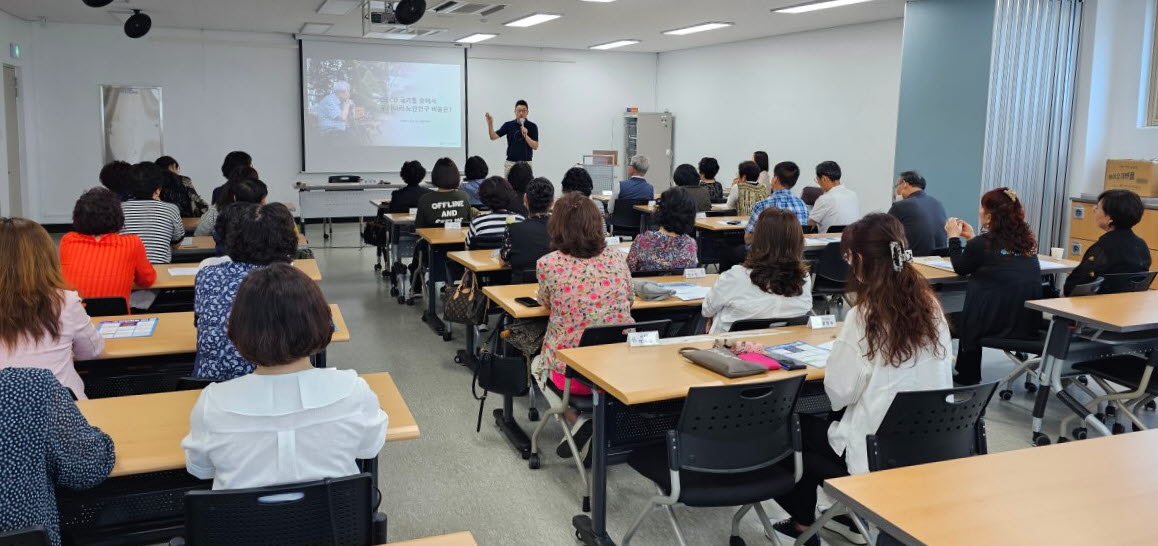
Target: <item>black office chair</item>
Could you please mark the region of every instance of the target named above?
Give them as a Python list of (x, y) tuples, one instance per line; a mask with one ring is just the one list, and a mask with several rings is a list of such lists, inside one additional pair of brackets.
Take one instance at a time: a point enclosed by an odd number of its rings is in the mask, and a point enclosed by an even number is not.
[(214, 383), (220, 382), (221, 380), (207, 378), (181, 377), (176, 381), (175, 391), (202, 390), (207, 386)]
[[(971, 386), (937, 390), (901, 392), (896, 395), (875, 434), (866, 435), (868, 465), (871, 472), (987, 454), (987, 442), (983, 413), (997, 386), (996, 382)], [(832, 518), (850, 513), (849, 508), (837, 502), (798, 538), (797, 543), (802, 543), (810, 538)], [(853, 514), (852, 520), (862, 535), (868, 537), (868, 530), (861, 519)]]
[(807, 324), (809, 320), (809, 315), (805, 314), (797, 317), (760, 319), (752, 319), (736, 321), (731, 325), (729, 332), (736, 332), (793, 326), (798, 326)]
[(847, 226), (845, 225), (834, 225), (829, 227), (826, 231), (826, 233), (842, 233)]
[(1158, 271), (1147, 271), (1149, 272), (1114, 274), (1110, 274), (1102, 275), (1103, 282), (1097, 294), (1110, 294), (1136, 292), (1144, 292), (1149, 289), (1155, 278), (1158, 274)]
[(816, 186), (809, 186), (802, 189), (801, 196), (802, 201), (808, 206), (813, 206), (818, 198), (823, 195), (824, 191), (820, 188)]
[[(753, 507), (766, 531), (771, 532), (772, 524), (760, 503), (790, 491), (803, 473), (799, 417), (793, 411), (804, 377), (796, 376), (776, 381), (690, 389), (676, 429), (668, 432), (666, 443), (635, 450), (628, 458), (628, 465), (656, 484), (659, 494), (651, 498), (624, 537), (622, 544), (627, 546), (646, 516), (658, 505), (665, 509), (676, 532), (678, 544), (686, 544), (680, 527), (674, 516), (673, 506), (712, 507), (741, 506), (732, 519), (731, 546), (742, 545), (743, 541), (738, 535), (738, 526), (744, 515)], [(793, 456), (793, 471), (779, 463)]]
[(102, 298), (89, 298), (82, 300), (86, 313), (91, 317), (126, 315), (130, 313), (128, 305), (124, 298), (116, 297), (106, 297)]
[(629, 236), (634, 237), (639, 235), (642, 212), (635, 210), (635, 205), (646, 205), (651, 200), (643, 199), (616, 199), (614, 209), (609, 219), (610, 231), (612, 236)]
[[(581, 414), (591, 415), (593, 411), (593, 402), (590, 396), (571, 396), (571, 386), (577, 376), (569, 366), (566, 370), (563, 389), (557, 388), (550, 378), (546, 383), (548, 390), (552, 392), (557, 400), (546, 397), (551, 404), (532, 434), (530, 455), (528, 461), (529, 468), (537, 469), (541, 466), (539, 437), (549, 421), (546, 417), (551, 416), (560, 426), (584, 486), (583, 507), (589, 506), (589, 490), (586, 469), (587, 463), (582, 456), (580, 449), (562, 417), (569, 408)], [(657, 320), (630, 324), (592, 326), (585, 329), (579, 343), (579, 347), (625, 343), (629, 332), (658, 332), (660, 337), (664, 337), (671, 327), (671, 320)]]
[(336, 544), (353, 546), (386, 544), (386, 516), (372, 509), (374, 484), (369, 472), (352, 476), (305, 483), (236, 490), (192, 491), (185, 495), (186, 536), (172, 539), (169, 546), (222, 546), (270, 544), (307, 546), (321, 544)]
[(825, 315), (829, 313), (834, 302), (840, 308), (844, 302), (844, 295), (849, 269), (841, 253), (841, 243), (837, 242), (827, 243), (821, 253), (816, 269), (816, 277), (812, 289), (812, 294), (825, 297), (824, 310)]
[(805, 234), (815, 234), (819, 233), (819, 229), (817, 225), (802, 225), (802, 232)]
[(41, 526), (34, 526), (29, 528), (0, 533), (0, 546), (51, 546), (52, 542), (46, 529)]
[(668, 270), (644, 271), (638, 271), (632, 272), (632, 277), (649, 277), (672, 276), (683, 276), (685, 271), (684, 269), (672, 269)]

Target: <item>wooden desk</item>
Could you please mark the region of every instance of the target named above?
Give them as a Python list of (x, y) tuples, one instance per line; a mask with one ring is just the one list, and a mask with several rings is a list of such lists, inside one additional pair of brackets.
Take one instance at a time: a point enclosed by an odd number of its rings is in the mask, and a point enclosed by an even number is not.
[(457, 230), (448, 229), (441, 227), (436, 227), (432, 228), (421, 228), (416, 230), (417, 234), (431, 245), (443, 245), (464, 244), (468, 228), (465, 227)]
[[(456, 251), (448, 253), (448, 257), (453, 261), (462, 265), (467, 269), (476, 273), (484, 273), (509, 270), (509, 266), (502, 263), (500, 257), (496, 255), (494, 250), (481, 250), (467, 251)], [(626, 250), (631, 248), (631, 242), (614, 245), (617, 248), (624, 249), (624, 256), (626, 256)]]
[(611, 196), (609, 195), (596, 194), (591, 196), (591, 199), (599, 202), (606, 203), (610, 202)]
[(187, 232), (191, 230), (195, 230), (201, 219), (202, 218), (184, 218), (183, 216), (182, 221), (183, 225)]
[[(189, 415), (201, 391), (172, 392), (77, 401), (78, 407), (89, 423), (100, 428), (113, 439), (116, 450), (116, 463), (109, 477), (114, 477), (185, 468), (185, 455), (179, 444), (189, 431)], [(389, 416), (387, 441), (411, 440), (419, 437), (419, 429), (406, 403), (389, 374), (385, 372), (361, 375), (378, 395), (382, 407)]]
[[(913, 264), (916, 270), (922, 274), (930, 283), (962, 282), (966, 281), (969, 277), (960, 275), (952, 271), (926, 265), (921, 263), (923, 258), (915, 258)], [(1043, 275), (1066, 273), (1073, 271), (1080, 263), (1068, 260), (1058, 260), (1046, 255), (1039, 255), (1039, 261), (1060, 264), (1062, 268), (1051, 269), (1047, 271), (1043, 271)], [(940, 260), (948, 258), (932, 258)]]
[(693, 387), (726, 385), (771, 380), (806, 373), (809, 380), (823, 379), (824, 371), (816, 368), (794, 371), (771, 371), (761, 375), (735, 379), (730, 379), (691, 363), (679, 355), (678, 350), (683, 347), (711, 348), (716, 338), (736, 338), (772, 345), (801, 341), (816, 345), (833, 341), (840, 329), (813, 330), (804, 325), (756, 332), (694, 336), (705, 340), (644, 347), (629, 347), (626, 343), (559, 350), (559, 356), (562, 361), (601, 387), (617, 400), (628, 405), (633, 405), (686, 397), (688, 390)]
[[(749, 216), (716, 216), (714, 217), (698, 218), (695, 222), (695, 228), (710, 231), (733, 231), (745, 229)], [(730, 225), (726, 223), (731, 221), (739, 221), (740, 223), (736, 225)]]
[(391, 222), (397, 224), (413, 224), (416, 219), (416, 215), (405, 213), (389, 213), (382, 215), (385, 217)]
[(1027, 307), (1084, 324), (1116, 332), (1124, 333), (1158, 329), (1158, 292), (1154, 291), (1114, 294), (1091, 296), (1035, 300), (1026, 302)]
[[(194, 286), (196, 275), (182, 275), (176, 276), (172, 275), (171, 270), (176, 269), (196, 269), (196, 264), (155, 264), (154, 268), (157, 274), (156, 282), (148, 288), (157, 289), (190, 288)], [(305, 273), (314, 281), (322, 281), (322, 276), (315, 259), (294, 260), (293, 265)]]
[[(196, 328), (192, 312), (145, 314), (118, 316), (94, 317), (90, 319), (95, 327), (102, 322), (129, 319), (158, 318), (153, 335), (148, 337), (106, 339), (104, 349), (99, 359), (127, 358), (192, 353), (196, 352)], [(349, 342), (350, 334), (340, 310), (336, 304), (330, 304), (334, 322), (337, 327), (331, 342)]]
[[(544, 307), (526, 307), (514, 300), (521, 297), (537, 297), (538, 283), (525, 284), (483, 287), (483, 293), (512, 317), (518, 319), (544, 317), (549, 317), (549, 311)], [(632, 307), (632, 311), (655, 309), (686, 307), (694, 307), (702, 304), (702, 300), (694, 300), (684, 301), (674, 297), (668, 299), (656, 301), (647, 301), (636, 299)], [(689, 282), (702, 286), (710, 287), (716, 284), (719, 274), (710, 274), (700, 279), (687, 280), (682, 276), (667, 276), (639, 278), (660, 283), (683, 282)]]
[[(195, 236), (191, 237), (187, 237), (183, 240), (173, 245), (173, 250), (178, 251), (212, 251), (216, 250), (216, 243), (212, 236)], [(299, 233), (298, 236), (298, 244), (299, 248), (308, 246), (308, 243), (304, 235)], [(186, 240), (190, 243), (186, 245)]]
[(1158, 453), (1158, 431), (1148, 431), (1038, 448), (1019, 450), (833, 479), (823, 485), (827, 493), (908, 545), (926, 544), (942, 546), (989, 544), (1154, 544), (1155, 536), (1153, 521), (1139, 513), (1138, 508), (1158, 504), (1158, 473), (1154, 473), (1154, 453)]
[(450, 534), (398, 542), (391, 542), (390, 545), (409, 546), (478, 546), (473, 536), (470, 532), (459, 532)]

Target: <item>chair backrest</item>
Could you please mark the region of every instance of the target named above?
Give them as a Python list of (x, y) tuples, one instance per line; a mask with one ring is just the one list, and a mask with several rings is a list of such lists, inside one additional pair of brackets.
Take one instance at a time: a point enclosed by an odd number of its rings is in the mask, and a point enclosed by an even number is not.
[(802, 225), (802, 232), (805, 234), (815, 234), (819, 233), (819, 229), (817, 225)]
[(52, 543), (46, 529), (41, 526), (34, 526), (29, 528), (0, 533), (0, 546), (50, 546)]
[(609, 220), (611, 226), (630, 230), (634, 228), (634, 232), (638, 232), (642, 212), (635, 210), (635, 205), (645, 205), (650, 201), (645, 199), (616, 199), (614, 209)]
[(1155, 278), (1158, 274), (1158, 270), (1146, 272), (1102, 275), (1103, 282), (1098, 294), (1109, 294), (1135, 292), (1143, 292), (1149, 289)]
[(1103, 277), (1097, 277), (1092, 281), (1074, 286), (1069, 295), (1071, 297), (1078, 297), (1098, 294), (1104, 281)]
[(801, 199), (807, 206), (813, 206), (817, 200), (824, 192), (820, 187), (814, 186), (809, 186), (801, 189)]
[(770, 196), (768, 189), (764, 186), (759, 184), (754, 184), (740, 183), (732, 190), (739, 192), (736, 201), (736, 214), (740, 216), (749, 216), (755, 204)]
[(847, 226), (845, 225), (834, 225), (829, 227), (826, 231), (826, 233), (842, 233)]
[(827, 244), (822, 251), (819, 260), (816, 270), (818, 276), (831, 281), (840, 282), (845, 282), (848, 276), (849, 268), (841, 253), (841, 243), (837, 242), (833, 242)]
[(494, 236), (480, 236), (472, 238), (469, 247), (470, 250), (492, 250), (502, 248), (503, 239), (503, 235), (496, 235)]
[(580, 347), (618, 343), (626, 342), (629, 331), (639, 332), (656, 331), (662, 338), (671, 326), (671, 319), (640, 322), (629, 324), (620, 324), (589, 326), (584, 330), (579, 343)]
[(736, 332), (793, 326), (798, 326), (807, 324), (809, 320), (809, 315), (805, 314), (797, 317), (781, 318), (753, 319), (737, 321), (732, 324), (729, 332)]
[(996, 388), (997, 382), (957, 388), (926, 391), (901, 392), (896, 395), (876, 433), (867, 436), (868, 464), (871, 471), (908, 466), (984, 454), (987, 450), (983, 413)]
[(117, 297), (107, 297), (103, 298), (87, 298), (82, 301), (86, 312), (91, 317), (121, 315), (129, 314), (130, 311), (126, 299)]
[(211, 384), (219, 382), (221, 380), (206, 378), (182, 377), (177, 380), (175, 390), (177, 391), (200, 390)]
[(188, 546), (207, 546), (243, 544), (315, 545), (319, 544), (368, 545), (373, 544), (373, 483), (369, 472), (352, 476), (306, 483), (246, 489), (193, 491), (185, 495), (185, 538)]
[(799, 420), (793, 410), (804, 379), (802, 374), (775, 381), (733, 385), (690, 388), (675, 434), (671, 435), (669, 468), (714, 473), (740, 473), (767, 467), (788, 457), (800, 443)]

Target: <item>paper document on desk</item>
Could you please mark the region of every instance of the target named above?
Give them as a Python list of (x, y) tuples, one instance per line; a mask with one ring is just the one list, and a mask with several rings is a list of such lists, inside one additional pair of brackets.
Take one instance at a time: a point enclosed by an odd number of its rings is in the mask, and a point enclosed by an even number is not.
[(764, 351), (770, 356), (775, 359), (779, 358), (778, 355), (782, 355), (816, 368), (823, 369), (826, 365), (831, 350), (798, 341), (790, 343), (768, 347)]
[(199, 267), (174, 267), (168, 269), (170, 276), (176, 277), (179, 276), (193, 276), (197, 274), (199, 270)]
[(837, 243), (841, 242), (841, 237), (837, 236), (832, 237), (814, 237), (806, 238), (806, 242), (822, 243), (826, 245), (830, 243)]
[[(918, 263), (931, 267), (952, 272), (954, 271), (951, 260), (947, 258), (931, 257), (924, 257), (914, 260)], [(1066, 269), (1066, 265), (1039, 258), (1040, 271), (1044, 272), (1053, 270)]]
[(153, 335), (158, 319), (156, 318), (150, 318), (146, 319), (129, 319), (117, 321), (106, 321), (100, 322), (97, 329), (100, 334), (104, 339), (146, 337)]
[(181, 241), (180, 246), (185, 247), (193, 246), (194, 242), (192, 237), (186, 237)]
[(688, 301), (702, 299), (709, 293), (711, 287), (705, 287), (690, 283), (656, 283), (661, 287), (670, 289), (675, 291), (674, 297), (678, 298), (683, 301)]

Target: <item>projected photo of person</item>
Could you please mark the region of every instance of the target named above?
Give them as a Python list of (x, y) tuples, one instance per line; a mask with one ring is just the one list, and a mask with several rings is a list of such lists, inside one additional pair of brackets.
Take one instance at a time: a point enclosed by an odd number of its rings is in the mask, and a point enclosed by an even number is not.
[(308, 106), (307, 129), (321, 145), (329, 147), (461, 147), (461, 101), (460, 68), (453, 65), (338, 59), (306, 59), (306, 102)]

